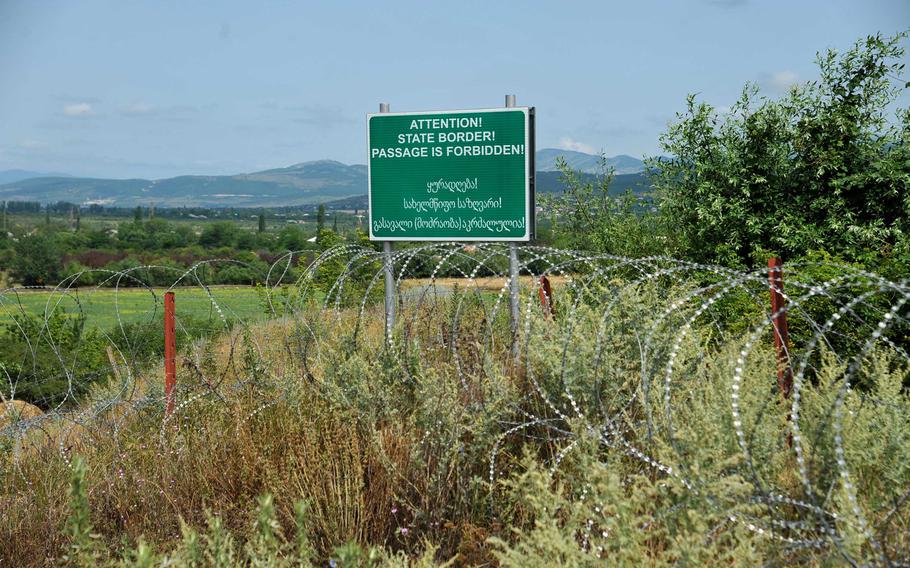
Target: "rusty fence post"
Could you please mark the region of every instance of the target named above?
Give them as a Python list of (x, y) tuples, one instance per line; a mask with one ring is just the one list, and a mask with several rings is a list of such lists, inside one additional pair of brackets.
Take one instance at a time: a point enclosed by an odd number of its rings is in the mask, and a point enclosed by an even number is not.
[(771, 310), (775, 349), (777, 357), (777, 371), (778, 385), (785, 398), (789, 398), (792, 387), (792, 371), (789, 358), (790, 344), (787, 321), (786, 302), (783, 293), (783, 279), (782, 262), (779, 257), (771, 257), (768, 262), (768, 278), (771, 300)]
[(549, 279), (544, 274), (540, 278), (540, 285), (538, 289), (539, 296), (544, 313), (546, 318), (553, 317), (556, 315), (552, 289)]
[(173, 411), (174, 405), (174, 390), (176, 383), (176, 349), (175, 326), (175, 296), (174, 292), (166, 292), (164, 299), (164, 325), (165, 347), (165, 385), (166, 413), (169, 417)]

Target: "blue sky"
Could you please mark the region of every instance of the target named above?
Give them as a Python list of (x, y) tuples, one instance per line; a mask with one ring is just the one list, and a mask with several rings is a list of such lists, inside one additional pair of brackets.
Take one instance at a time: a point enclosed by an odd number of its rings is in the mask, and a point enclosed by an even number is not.
[(910, 3), (906, 0), (703, 0), (555, 2), (262, 2), (68, 1), (0, 0), (0, 169), (18, 168), (108, 177), (163, 177), (194, 173), (238, 173), (323, 158), (365, 163), (365, 114), (387, 100), (395, 111), (500, 106), (505, 93), (515, 93), (520, 104), (538, 108), (538, 146), (641, 156), (659, 152), (658, 137), (691, 92), (720, 107), (732, 104), (746, 81), (756, 81), (767, 95), (779, 95), (793, 82), (813, 78), (815, 52), (830, 47), (844, 49), (860, 37), (879, 31), (890, 34), (910, 27)]

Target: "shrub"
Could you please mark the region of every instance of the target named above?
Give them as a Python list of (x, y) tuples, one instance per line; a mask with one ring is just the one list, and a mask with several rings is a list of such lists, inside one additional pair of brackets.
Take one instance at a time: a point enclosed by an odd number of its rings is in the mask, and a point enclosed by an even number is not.
[(696, 260), (745, 266), (762, 261), (772, 253), (793, 259), (815, 249), (834, 250), (850, 259), (868, 262), (905, 254), (910, 215), (907, 132), (910, 127), (910, 113), (901, 110), (893, 123), (886, 118), (893, 104), (910, 85), (901, 81), (904, 33), (889, 38), (875, 35), (858, 42), (843, 55), (831, 50), (817, 57), (820, 80), (796, 86), (781, 100), (758, 98), (758, 90), (750, 84), (728, 114), (720, 115), (714, 108), (690, 95), (686, 110), (661, 139), (664, 156), (651, 162), (654, 183), (661, 196), (660, 209), (680, 234), (684, 254)]
[(36, 233), (32, 235), (25, 235), (20, 237), (14, 248), (15, 252), (11, 269), (11, 275), (25, 286), (42, 286), (56, 284), (60, 278), (60, 273), (62, 254), (53, 236), (41, 233)]
[(107, 343), (99, 332), (86, 329), (84, 317), (68, 314), (62, 308), (52, 309), (46, 318), (23, 314), (14, 315), (11, 322), (3, 325), (0, 332), (0, 372), (4, 378), (0, 392), (5, 399), (17, 398), (46, 409), (63, 404), (75, 405), (94, 384), (107, 381), (111, 373), (106, 357)]

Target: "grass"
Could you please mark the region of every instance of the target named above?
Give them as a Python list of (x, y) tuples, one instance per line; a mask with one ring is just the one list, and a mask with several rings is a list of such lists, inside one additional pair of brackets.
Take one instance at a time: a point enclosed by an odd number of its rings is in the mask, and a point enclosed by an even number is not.
[[(55, 306), (60, 307), (71, 313), (84, 313), (87, 327), (105, 330), (113, 329), (118, 323), (151, 322), (163, 311), (163, 289), (122, 288), (118, 290), (103, 288), (73, 289), (65, 293), (40, 290), (31, 290), (14, 293), (0, 294), (0, 324), (10, 321), (12, 315), (23, 312), (33, 315), (40, 316)], [(189, 316), (197, 320), (220, 320), (216, 303), (225, 317), (232, 320), (255, 321), (264, 318), (265, 312), (256, 288), (247, 286), (210, 286), (208, 291), (197, 287), (175, 288), (175, 305), (177, 318)]]
[[(112, 329), (119, 323), (150, 322), (163, 311), (164, 288), (122, 288), (118, 289), (100, 288), (81, 288), (63, 292), (40, 290), (26, 290), (13, 293), (0, 294), (0, 325), (10, 320), (11, 315), (24, 312), (39, 317), (55, 305), (71, 313), (84, 313), (87, 327), (104, 330)], [(204, 288), (188, 286), (174, 289), (177, 318), (189, 316), (197, 320), (219, 320), (220, 316), (216, 304), (226, 318), (234, 321), (253, 322), (266, 318), (259, 290), (250, 286), (215, 286)], [(501, 278), (478, 278), (469, 285), (467, 279), (439, 278), (432, 282), (445, 293), (450, 293), (455, 286), (471, 290), (475, 287), (485, 293), (499, 292), (506, 281)], [(402, 293), (422, 289), (432, 283), (429, 279), (409, 279), (402, 282)], [(530, 277), (521, 277), (522, 286), (531, 289), (536, 283)], [(552, 277), (553, 286), (563, 285), (565, 278)]]
[[(194, 565), (185, 559), (201, 553), (201, 565), (278, 565), (278, 561), (349, 566), (406, 565), (410, 562), (516, 566), (681, 565), (828, 565), (908, 559), (910, 515), (905, 505), (910, 484), (910, 396), (902, 385), (910, 374), (906, 361), (884, 347), (868, 355), (856, 380), (865, 390), (840, 392), (846, 363), (829, 353), (820, 354), (800, 395), (801, 443), (811, 489), (805, 489), (787, 433), (788, 407), (774, 387), (776, 364), (770, 333), (752, 343), (746, 364), (737, 362), (746, 340), (703, 317), (677, 334), (700, 300), (667, 319), (657, 320), (683, 291), (651, 283), (629, 291), (580, 296), (570, 315), (568, 300), (556, 320), (536, 318), (521, 331), (521, 358), (512, 354), (507, 310), (489, 311), (490, 295), (458, 292), (401, 307), (391, 349), (386, 344), (381, 303), (368, 304), (362, 319), (356, 307), (325, 311), (303, 300), (299, 311), (197, 342), (178, 362), (178, 411), (168, 420), (151, 392), (160, 391), (160, 373), (149, 373), (141, 397), (124, 382), (97, 389), (84, 409), (42, 423), (0, 450), (0, 559), (22, 566), (54, 565), (66, 558), (74, 565)], [(842, 481), (839, 455), (850, 465), (850, 486)], [(650, 369), (651, 395), (641, 388), (645, 368)], [(831, 427), (834, 407), (842, 408), (840, 428)], [(522, 298), (536, 309), (535, 295)], [(673, 381), (665, 374), (672, 359)]]

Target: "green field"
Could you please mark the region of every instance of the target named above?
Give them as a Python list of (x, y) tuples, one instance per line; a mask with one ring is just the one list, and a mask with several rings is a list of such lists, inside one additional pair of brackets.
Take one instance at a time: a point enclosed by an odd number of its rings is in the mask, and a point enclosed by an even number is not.
[[(134, 288), (108, 289), (88, 288), (67, 292), (41, 291), (28, 291), (16, 293), (0, 293), (0, 324), (8, 322), (13, 314), (24, 312), (39, 316), (57, 307), (64, 309), (70, 313), (85, 313), (87, 327), (105, 330), (114, 328), (119, 321), (125, 323), (146, 322), (159, 317), (163, 310), (164, 289), (140, 289)], [(221, 321), (221, 315), (230, 320), (250, 321), (265, 318), (265, 311), (260, 298), (255, 288), (239, 286), (214, 286), (209, 288), (210, 296), (204, 289), (196, 287), (179, 288), (175, 289), (176, 318), (189, 317), (198, 320)]]

